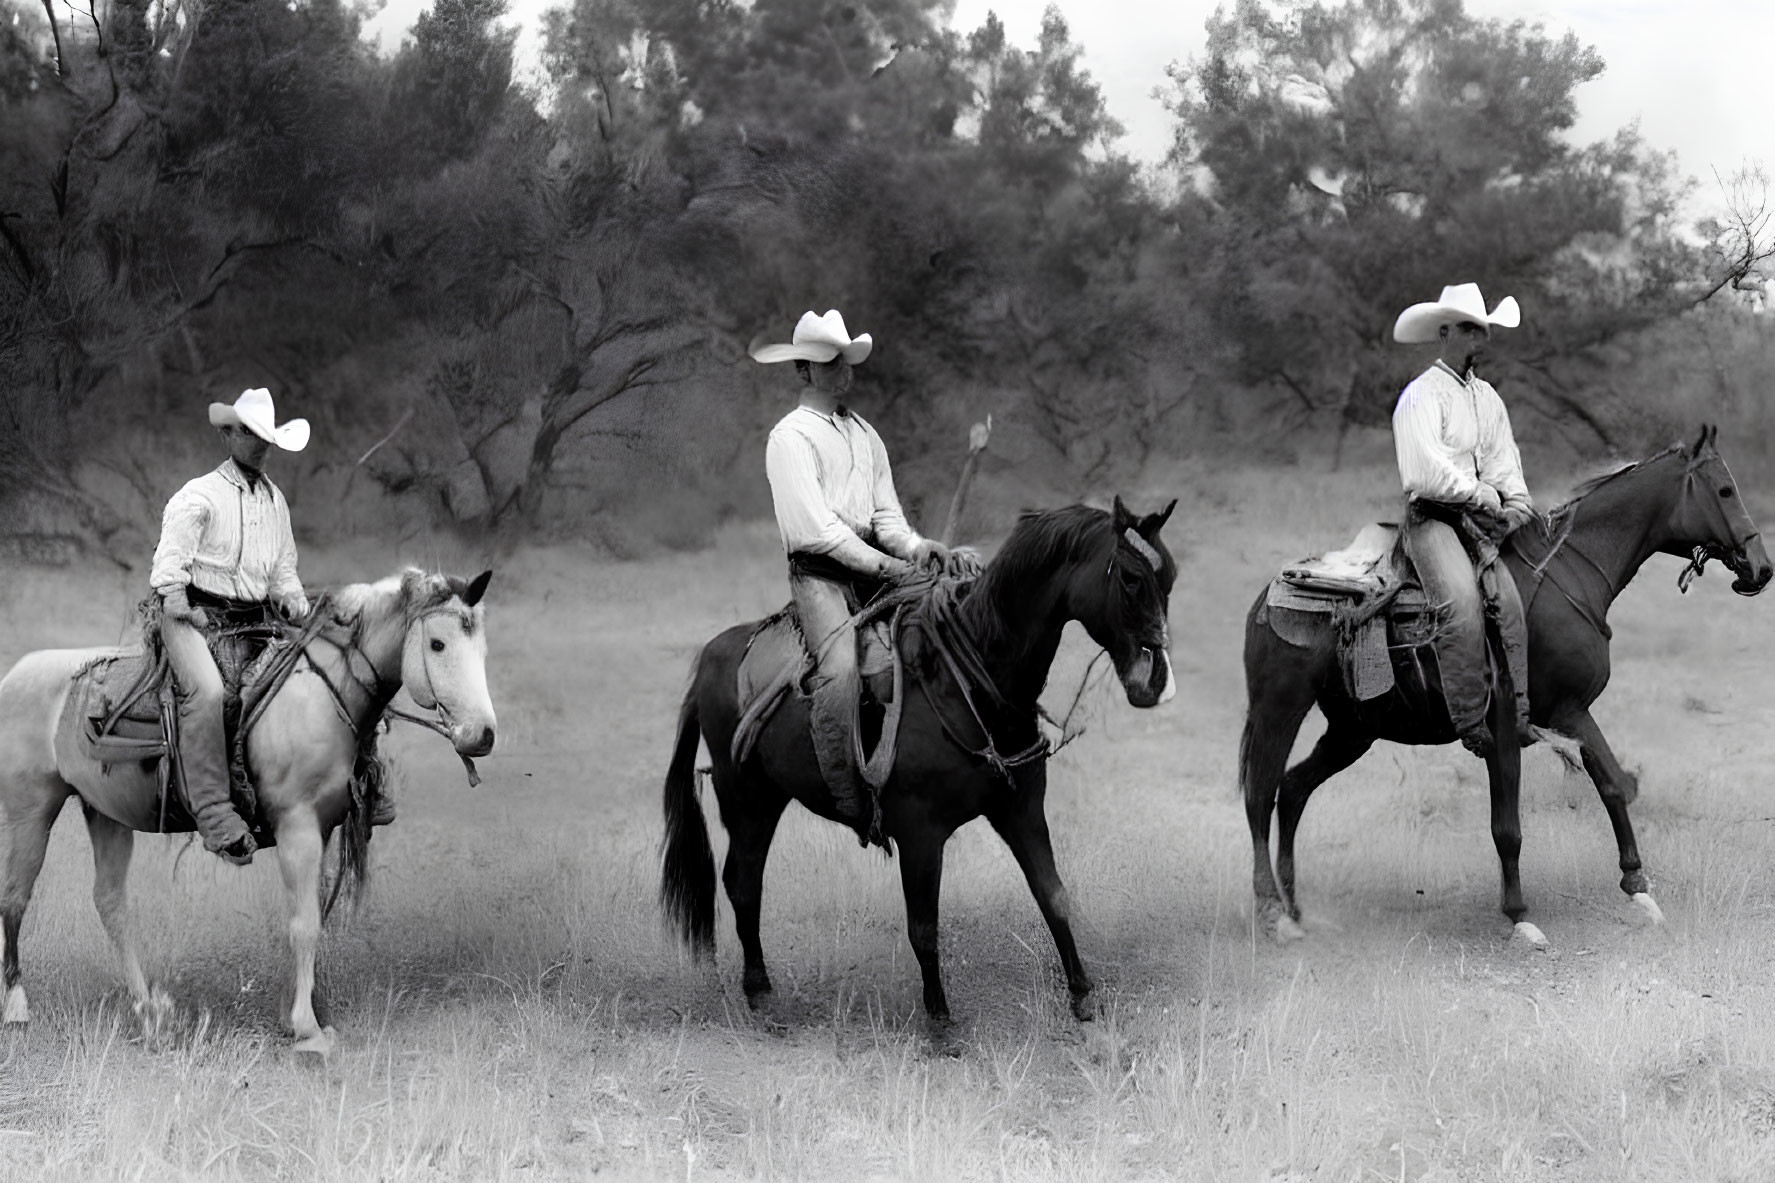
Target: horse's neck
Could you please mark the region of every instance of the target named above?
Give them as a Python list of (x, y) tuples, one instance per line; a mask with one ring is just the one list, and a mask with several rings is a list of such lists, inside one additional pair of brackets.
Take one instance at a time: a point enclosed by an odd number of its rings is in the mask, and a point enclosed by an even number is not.
[(373, 584), (354, 599), (355, 606), (348, 637), (324, 636), (336, 656), (328, 673), (339, 693), (351, 695), (345, 706), (359, 732), (381, 714), (401, 686), (402, 661), (406, 630), (404, 597)]
[(979, 586), (964, 604), (964, 622), (975, 639), (982, 662), (1002, 697), (1014, 707), (1034, 711), (1059, 647), (1066, 619), (1060, 608), (1059, 590), (1051, 587), (1031, 588)]
[(1608, 581), (1610, 603), (1630, 582), (1645, 562), (1665, 545), (1664, 524), (1670, 519), (1670, 497), (1658, 485), (1647, 485), (1647, 479), (1655, 474), (1651, 462), (1643, 468), (1609, 481), (1582, 498), (1573, 508), (1570, 544), (1595, 566)]

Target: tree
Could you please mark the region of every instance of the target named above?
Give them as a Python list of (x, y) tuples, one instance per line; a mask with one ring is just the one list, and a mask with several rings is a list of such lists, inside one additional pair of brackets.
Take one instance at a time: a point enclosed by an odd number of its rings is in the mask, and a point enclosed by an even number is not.
[(1476, 281), (1490, 294), (1517, 293), (1526, 321), (1503, 357), (1536, 407), (1558, 424), (1578, 423), (1608, 444), (1615, 432), (1583, 392), (1608, 341), (1662, 319), (1697, 296), (1700, 262), (1678, 235), (1674, 211), (1684, 190), (1668, 156), (1651, 151), (1630, 127), (1608, 142), (1572, 149), (1563, 139), (1575, 120), (1575, 89), (1601, 73), (1605, 63), (1571, 34), (1553, 38), (1537, 26), (1472, 17), (1458, 0), (1347, 0), (1343, 4), (1292, 3), (1278, 14), (1256, 0), (1243, 0), (1211, 19), (1205, 56), (1171, 68), (1167, 101), (1179, 121), (1171, 161), (1200, 184), (1182, 200), (1207, 207), (1223, 331), (1238, 344), (1247, 380), (1275, 385), (1308, 417), (1335, 414), (1339, 441), (1350, 424), (1384, 418), (1414, 363), (1389, 340), (1395, 313), (1450, 282)]

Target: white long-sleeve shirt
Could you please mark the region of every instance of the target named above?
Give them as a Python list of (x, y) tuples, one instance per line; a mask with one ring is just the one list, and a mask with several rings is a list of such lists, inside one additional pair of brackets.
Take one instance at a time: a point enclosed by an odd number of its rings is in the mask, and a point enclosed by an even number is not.
[(239, 602), (273, 602), (289, 610), (306, 614), (309, 603), (297, 575), (297, 555), (287, 504), (281, 492), (265, 475), (250, 483), (231, 457), (215, 470), (186, 484), (168, 501), (150, 575), (150, 585), (161, 595), (185, 585)]
[(1492, 487), (1504, 508), (1532, 509), (1507, 412), (1493, 386), (1476, 376), (1461, 377), (1440, 360), (1410, 383), (1401, 394), (1393, 414), (1393, 430), (1400, 473), (1406, 496), (1464, 506), (1479, 504), (1481, 483)]
[(785, 552), (828, 556), (845, 567), (863, 574), (878, 574), (884, 565), (884, 554), (910, 561), (921, 538), (906, 521), (893, 483), (887, 451), (878, 434), (863, 418), (845, 409), (829, 415), (801, 405), (781, 419), (770, 433), (766, 451), (766, 469)]

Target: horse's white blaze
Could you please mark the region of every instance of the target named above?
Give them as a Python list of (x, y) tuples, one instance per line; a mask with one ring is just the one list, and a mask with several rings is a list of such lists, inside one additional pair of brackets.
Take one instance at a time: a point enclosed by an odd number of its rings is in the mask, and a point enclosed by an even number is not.
[(1176, 695), (1176, 685), (1172, 665), (1167, 651), (1161, 648), (1159, 655), (1164, 664), (1165, 676), (1165, 684), (1157, 702), (1162, 704), (1171, 700)]
[(24, 989), (22, 984), (15, 984), (6, 993), (3, 1012), (0, 1012), (0, 1022), (7, 1024), (25, 1024), (29, 1022), (29, 1010)]
[(1639, 907), (1652, 925), (1661, 925), (1664, 921), (1664, 915), (1659, 905), (1647, 892), (1635, 893), (1630, 897), (1633, 903)]
[(1548, 947), (1548, 941), (1543, 932), (1535, 925), (1526, 921), (1520, 921), (1515, 924), (1512, 937), (1534, 949), (1543, 950)]

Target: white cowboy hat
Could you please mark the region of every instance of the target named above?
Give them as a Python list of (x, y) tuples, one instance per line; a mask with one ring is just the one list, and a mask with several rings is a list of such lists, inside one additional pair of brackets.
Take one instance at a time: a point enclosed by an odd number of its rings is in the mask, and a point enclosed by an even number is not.
[(790, 344), (766, 344), (756, 338), (748, 349), (752, 358), (761, 363), (777, 363), (786, 361), (803, 360), (824, 364), (839, 357), (853, 365), (861, 363), (872, 350), (872, 338), (866, 333), (851, 337), (838, 310), (830, 310), (822, 317), (811, 311), (804, 313), (795, 327)]
[(1513, 297), (1506, 297), (1488, 314), (1478, 284), (1468, 283), (1444, 287), (1438, 301), (1412, 305), (1399, 315), (1394, 327), (1394, 339), (1400, 343), (1421, 344), (1437, 341), (1442, 326), (1467, 322), (1493, 327), (1516, 328), (1520, 322), (1519, 306)]
[(276, 424), (272, 397), (266, 388), (255, 388), (244, 391), (232, 404), (216, 402), (209, 405), (209, 420), (213, 426), (242, 425), (256, 435), (284, 450), (295, 452), (303, 449), (309, 440), (310, 428), (308, 421), (302, 418), (292, 419), (281, 425)]

